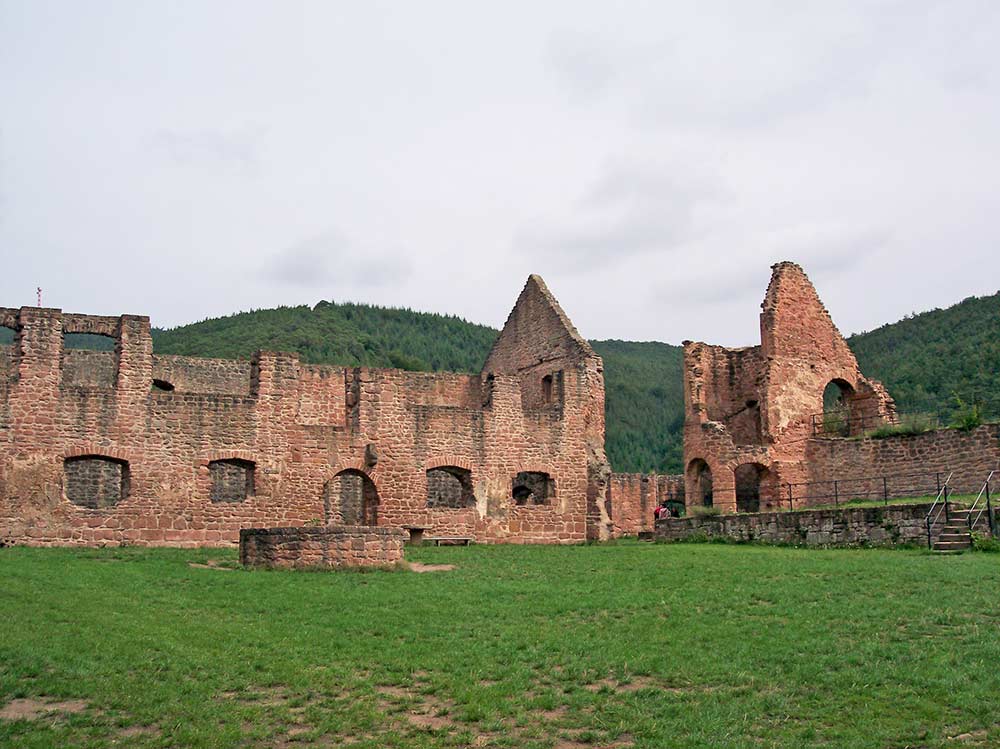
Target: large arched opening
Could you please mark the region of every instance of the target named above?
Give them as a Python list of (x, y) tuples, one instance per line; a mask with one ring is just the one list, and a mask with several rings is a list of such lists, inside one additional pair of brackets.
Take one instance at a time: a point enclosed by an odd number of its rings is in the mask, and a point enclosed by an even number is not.
[(370, 477), (362, 471), (354, 469), (348, 469), (338, 473), (325, 484), (323, 496), (325, 524), (362, 525), (374, 526), (378, 524), (378, 514), (379, 498), (376, 486)]
[(688, 463), (688, 478), (693, 489), (692, 504), (708, 507), (713, 506), (713, 480), (711, 468), (705, 460), (697, 458)]
[(851, 411), (851, 402), (855, 394), (854, 388), (846, 380), (835, 378), (825, 386), (823, 394), (823, 409), (821, 431), (824, 436), (850, 436), (855, 426)]
[(753, 513), (770, 508), (776, 498), (776, 486), (773, 473), (765, 466), (759, 463), (747, 463), (739, 466), (734, 470), (735, 482), (736, 504), (737, 512), (748, 512)]

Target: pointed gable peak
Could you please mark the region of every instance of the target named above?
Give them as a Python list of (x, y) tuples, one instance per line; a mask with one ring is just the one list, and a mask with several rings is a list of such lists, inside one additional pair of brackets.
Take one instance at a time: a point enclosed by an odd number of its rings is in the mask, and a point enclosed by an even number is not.
[(508, 318), (487, 359), (484, 371), (515, 371), (536, 365), (542, 361), (555, 358), (597, 356), (591, 346), (579, 333), (539, 275), (530, 274)]
[(827, 342), (837, 348), (846, 348), (846, 343), (833, 321), (812, 283), (801, 266), (793, 262), (783, 261), (772, 266), (772, 276), (761, 307), (761, 341), (765, 356), (796, 351), (806, 353), (821, 342)]

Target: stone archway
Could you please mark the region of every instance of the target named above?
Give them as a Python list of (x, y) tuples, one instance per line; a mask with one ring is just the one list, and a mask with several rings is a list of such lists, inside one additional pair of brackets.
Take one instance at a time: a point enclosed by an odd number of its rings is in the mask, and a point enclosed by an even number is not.
[(691, 505), (696, 506), (702, 506), (709, 507), (713, 506), (713, 478), (711, 468), (705, 460), (700, 458), (695, 458), (688, 464), (687, 475), (692, 488)]
[(377, 489), (371, 478), (365, 472), (355, 469), (346, 469), (338, 473), (325, 484), (323, 493), (324, 517), (326, 524), (359, 525), (378, 526), (378, 515), (379, 497)]
[(828, 382), (824, 389), (823, 396), (822, 422), (816, 431), (823, 436), (844, 437), (849, 436), (857, 431), (856, 419), (852, 413), (851, 403), (855, 396), (855, 389), (850, 383), (841, 378), (834, 378)]

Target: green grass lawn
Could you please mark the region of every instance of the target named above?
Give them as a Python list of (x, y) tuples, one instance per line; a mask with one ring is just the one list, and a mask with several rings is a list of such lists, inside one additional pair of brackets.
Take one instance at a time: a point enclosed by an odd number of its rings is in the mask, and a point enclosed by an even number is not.
[(272, 572), (191, 567), (212, 560), (234, 568), (233, 551), (149, 549), (0, 549), (0, 706), (35, 706), (34, 718), (0, 719), (0, 746), (142, 746), (559, 747), (932, 747), (957, 745), (949, 738), (968, 733), (960, 746), (1000, 746), (1000, 555), (980, 554), (946, 557), (905, 550), (819, 550), (737, 545), (621, 543), (572, 547), (477, 547), (408, 549), (411, 560), (457, 565), (450, 572)]

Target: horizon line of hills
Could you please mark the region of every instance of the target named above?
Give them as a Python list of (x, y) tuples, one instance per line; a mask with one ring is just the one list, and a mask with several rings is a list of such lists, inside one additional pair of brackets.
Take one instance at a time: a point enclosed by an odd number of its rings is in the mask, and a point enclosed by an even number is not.
[[(295, 351), (306, 363), (399, 368), (416, 371), (479, 372), (499, 330), (452, 316), (349, 302), (341, 303), (322, 301), (315, 305), (245, 311), (169, 329), (152, 329), (155, 353), (220, 358), (248, 358), (256, 350)], [(884, 382), (901, 413), (934, 413), (946, 418), (959, 402), (982, 402), (989, 416), (1000, 416), (1000, 292), (990, 296), (970, 297), (950, 307), (920, 313), (847, 338), (864, 374)], [(682, 347), (654, 341), (590, 340), (591, 344), (604, 361), (606, 392), (606, 451), (614, 471), (669, 473), (681, 472), (683, 419)], [(68, 335), (67, 347), (110, 349), (114, 343), (98, 336)], [(12, 342), (13, 331), (0, 327), (0, 345)]]

